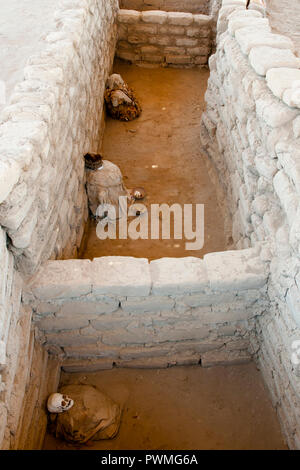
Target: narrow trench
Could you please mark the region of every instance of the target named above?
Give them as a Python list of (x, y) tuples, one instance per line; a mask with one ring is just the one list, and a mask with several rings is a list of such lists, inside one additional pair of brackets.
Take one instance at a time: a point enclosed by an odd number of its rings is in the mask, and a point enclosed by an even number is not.
[[(122, 122), (107, 118), (102, 151), (103, 157), (119, 166), (122, 172), (126, 188), (144, 187), (147, 195), (142, 202), (148, 209), (149, 239), (133, 240), (129, 238), (125, 240), (99, 240), (96, 234), (96, 221), (89, 219), (78, 258), (92, 258), (104, 256), (123, 256), (146, 257), (151, 260), (163, 257), (179, 257), (192, 256), (203, 257), (206, 253), (226, 250), (227, 244), (224, 229), (224, 215), (218, 204), (216, 190), (209, 177), (206, 158), (200, 147), (200, 129), (201, 115), (204, 108), (204, 99), (209, 73), (207, 69), (180, 69), (164, 68), (148, 69), (126, 64), (118, 60), (114, 64), (114, 72), (119, 73), (136, 93), (144, 110), (139, 118), (130, 122)], [(150, 204), (181, 204), (194, 204), (204, 204), (204, 247), (200, 250), (186, 250), (187, 239), (177, 240), (171, 230), (171, 239), (165, 239), (153, 240), (150, 236)]]
[[(96, 386), (122, 406), (121, 426), (118, 434), (113, 440), (91, 441), (85, 445), (74, 446), (56, 438), (48, 432), (45, 437), (44, 450), (65, 449), (92, 450), (187, 449), (285, 449), (278, 421), (261, 376), (254, 363), (238, 366), (204, 368), (199, 365), (170, 367), (166, 369), (125, 369), (119, 368), (91, 373), (62, 373), (60, 385), (83, 384)], [(80, 258), (91, 258), (110, 255), (145, 257), (152, 259), (163, 257), (203, 256), (207, 252), (227, 250), (229, 241), (225, 237), (223, 210), (218, 205), (216, 188), (210, 179), (205, 156), (200, 149), (200, 120), (204, 105), (204, 97), (209, 72), (205, 69), (145, 69), (116, 61), (114, 68), (135, 91), (143, 106), (143, 112), (140, 118), (128, 124), (107, 118), (102, 153), (104, 158), (118, 165), (122, 172), (127, 188), (143, 186), (147, 194), (145, 206), (155, 203), (205, 204), (205, 243), (202, 250), (186, 252), (184, 240), (99, 240), (96, 235), (96, 223), (90, 219), (87, 225), (80, 253)]]

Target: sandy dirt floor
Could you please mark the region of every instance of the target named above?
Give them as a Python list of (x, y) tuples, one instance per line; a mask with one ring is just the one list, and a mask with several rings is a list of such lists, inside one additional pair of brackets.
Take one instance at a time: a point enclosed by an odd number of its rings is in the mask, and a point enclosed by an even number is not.
[[(275, 411), (272, 406), (260, 374), (253, 363), (244, 366), (217, 367), (205, 369), (198, 366), (182, 367), (154, 370), (116, 369), (88, 374), (62, 374), (61, 385), (74, 384), (93, 384), (124, 407), (119, 434), (113, 440), (107, 441), (91, 442), (87, 445), (75, 447), (80, 450), (155, 450), (252, 449), (286, 449), (280, 430)], [(72, 450), (74, 447), (48, 434), (45, 439), (44, 449), (51, 450), (57, 449)]]
[(227, 244), (224, 233), (224, 215), (217, 202), (216, 191), (209, 177), (204, 155), (200, 151), (200, 125), (201, 115), (204, 108), (204, 98), (209, 74), (208, 70), (190, 69), (147, 69), (116, 62), (114, 71), (120, 74), (135, 91), (143, 108), (142, 116), (131, 122), (122, 122), (107, 118), (102, 154), (104, 158), (111, 161), (119, 166), (124, 177), (125, 185), (129, 188), (143, 186), (148, 196), (142, 202), (149, 208), (150, 204), (174, 203), (185, 204), (204, 204), (205, 216), (204, 228), (205, 232), (204, 248), (200, 250), (186, 250), (185, 244), (187, 240), (172, 239), (168, 240), (98, 240), (96, 233), (96, 222), (89, 221), (78, 258), (93, 258), (107, 255), (145, 257), (152, 259), (167, 257), (202, 256), (209, 252), (226, 250)]

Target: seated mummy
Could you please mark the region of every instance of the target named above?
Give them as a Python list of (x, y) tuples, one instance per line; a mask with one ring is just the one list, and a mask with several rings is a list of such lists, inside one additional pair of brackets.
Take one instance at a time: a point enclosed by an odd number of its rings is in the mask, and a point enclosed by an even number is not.
[(123, 196), (130, 197), (129, 192), (124, 185), (121, 172), (118, 166), (107, 160), (102, 160), (102, 155), (91, 153), (85, 155), (86, 179), (87, 192), (90, 211), (94, 217), (98, 216), (101, 212), (101, 206), (102, 206), (104, 214), (107, 207), (106, 205), (113, 205), (116, 212), (116, 218), (119, 214), (119, 197)]
[(108, 79), (106, 85), (105, 97), (105, 101), (108, 113), (112, 118), (117, 119), (123, 121), (130, 121), (138, 117), (141, 113), (141, 108), (137, 100), (134, 96), (133, 92), (127, 85), (119, 74), (112, 74)]

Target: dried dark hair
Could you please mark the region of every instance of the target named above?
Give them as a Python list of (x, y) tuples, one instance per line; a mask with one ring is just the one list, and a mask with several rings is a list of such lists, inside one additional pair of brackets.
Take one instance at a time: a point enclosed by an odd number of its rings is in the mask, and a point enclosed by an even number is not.
[(84, 156), (85, 160), (85, 166), (87, 169), (96, 170), (100, 167), (102, 166), (102, 162), (103, 160), (101, 154), (89, 153)]

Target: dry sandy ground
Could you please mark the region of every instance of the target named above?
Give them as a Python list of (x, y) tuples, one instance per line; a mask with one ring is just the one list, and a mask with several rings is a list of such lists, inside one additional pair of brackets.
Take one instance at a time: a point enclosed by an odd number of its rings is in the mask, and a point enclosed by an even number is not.
[[(48, 33), (55, 30), (54, 17), (54, 13), (60, 0), (0, 0), (0, 62), (1, 66), (0, 73), (0, 80), (4, 81), (6, 85), (7, 104), (15, 84), (23, 80), (23, 71), (29, 57), (38, 53), (43, 48), (43, 43), (40, 39)], [(0, 103), (0, 111), (5, 105)]]
[[(250, 449), (286, 449), (278, 422), (268, 394), (263, 384), (261, 376), (253, 363), (243, 366), (204, 368), (199, 366), (179, 367), (157, 370), (116, 369), (88, 374), (63, 374), (61, 384), (93, 384), (124, 407), (120, 430), (116, 438), (110, 441), (90, 442), (88, 446), (76, 447), (81, 450), (157, 450)], [(72, 446), (47, 434), (43, 448), (49, 450), (59, 449), (72, 450)]]
[(149, 208), (150, 204), (174, 203), (185, 204), (205, 204), (205, 242), (202, 250), (185, 250), (186, 240), (173, 239), (169, 240), (98, 240), (96, 233), (96, 224), (92, 220), (88, 224), (79, 257), (91, 259), (107, 255), (145, 257), (152, 259), (167, 257), (202, 256), (209, 252), (226, 250), (227, 244), (224, 233), (224, 215), (217, 201), (216, 190), (209, 177), (205, 157), (200, 150), (200, 127), (201, 115), (204, 108), (204, 98), (209, 74), (208, 70), (191, 69), (187, 70), (169, 68), (145, 69), (116, 62), (115, 69), (135, 91), (143, 108), (142, 116), (131, 122), (121, 122), (108, 118), (105, 131), (102, 154), (104, 158), (120, 166), (127, 188), (143, 186), (148, 196), (142, 202)]

